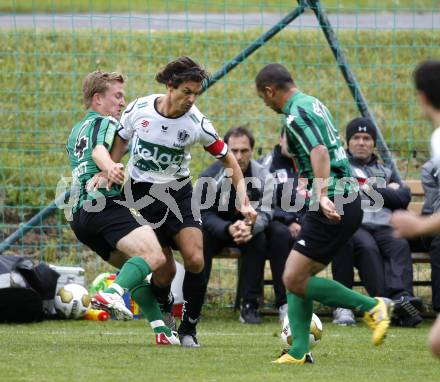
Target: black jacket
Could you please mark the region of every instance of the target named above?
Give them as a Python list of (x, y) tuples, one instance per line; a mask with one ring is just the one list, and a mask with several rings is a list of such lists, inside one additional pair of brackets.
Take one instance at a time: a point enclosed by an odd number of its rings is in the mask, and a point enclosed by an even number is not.
[[(225, 240), (230, 239), (228, 228), (230, 224), (243, 218), (242, 214), (235, 207), (236, 192), (232, 185), (231, 178), (227, 176), (226, 171), (221, 162), (217, 161), (201, 173), (198, 180), (203, 185), (197, 184), (197, 188), (202, 187), (201, 198), (202, 204), (205, 204), (208, 191), (211, 195), (215, 192), (215, 199), (213, 205), (206, 209), (201, 209), (202, 224), (203, 228), (214, 235)], [(253, 205), (257, 213), (257, 217), (256, 222), (252, 230), (253, 235), (259, 233), (265, 230), (272, 218), (273, 214), (272, 207), (273, 191), (274, 185), (272, 176), (257, 162), (252, 159), (249, 168), (243, 175), (247, 179), (255, 177), (260, 186), (251, 183), (247, 183), (247, 193), (251, 202), (258, 202), (258, 206)], [(206, 182), (201, 178), (205, 178)]]
[(304, 215), (305, 209), (303, 208), (297, 211), (292, 211), (297, 208), (282, 208), (282, 202), (283, 190), (288, 181), (293, 182), (292, 191), (289, 196), (289, 205), (294, 207), (297, 196), (296, 190), (298, 186), (298, 173), (292, 159), (282, 155), (280, 145), (276, 145), (272, 151), (260, 159), (259, 161), (268, 171), (274, 175), (276, 186), (274, 201), (274, 215), (273, 219), (281, 222), (284, 224), (289, 225), (294, 222), (300, 223), (301, 218)]

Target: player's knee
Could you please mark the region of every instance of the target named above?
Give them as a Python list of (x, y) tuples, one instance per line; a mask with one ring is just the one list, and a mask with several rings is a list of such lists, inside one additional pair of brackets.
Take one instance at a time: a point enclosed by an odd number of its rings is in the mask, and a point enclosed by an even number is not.
[(153, 275), (154, 284), (160, 287), (164, 287), (170, 285), (175, 277), (176, 271), (174, 260), (173, 261), (172, 259), (173, 263), (170, 263), (170, 261), (167, 261), (165, 265), (156, 270)]
[(169, 285), (171, 285), (174, 279), (174, 275), (169, 274), (161, 274), (160, 276), (156, 276), (155, 272), (153, 275), (154, 283), (154, 285), (163, 288)]
[(304, 280), (293, 273), (294, 272), (285, 271), (283, 275), (283, 282), (287, 290), (293, 293), (298, 296), (305, 296), (305, 292), (306, 290), (305, 286), (306, 284)]
[(165, 265), (166, 263), (166, 257), (159, 242), (156, 237), (154, 232), (151, 227), (147, 226), (143, 226), (141, 239), (137, 243), (137, 249), (138, 255), (146, 259), (149, 263), (153, 271)]
[(170, 284), (176, 275), (176, 268), (175, 266), (171, 268), (170, 268), (168, 272), (168, 280)]
[(284, 284), (286, 288), (286, 290), (292, 291), (292, 287), (294, 283), (293, 282), (291, 275), (291, 273), (284, 271), (282, 278)]
[(187, 271), (194, 273), (199, 273), (203, 270), (204, 266), (204, 262), (203, 251), (202, 243), (200, 243), (196, 240), (190, 243), (186, 243), (185, 246), (180, 248), (181, 253), (184, 260), (184, 266)]
[(196, 252), (191, 255), (186, 257), (184, 261), (184, 265), (186, 270), (192, 273), (199, 273), (203, 271), (204, 265), (204, 261), (203, 254), (200, 250), (200, 252)]
[(147, 261), (152, 271), (154, 271), (164, 266), (166, 262), (166, 259), (164, 255), (161, 251), (152, 251), (148, 249), (144, 252), (144, 253), (142, 257)]
[(174, 278), (175, 274), (176, 273), (161, 273), (157, 275), (156, 273), (153, 274), (154, 284), (157, 286), (161, 287), (165, 287), (171, 284)]
[(162, 267), (166, 264), (166, 258), (161, 249), (159, 244), (150, 243), (146, 241), (138, 245), (136, 256), (137, 255), (143, 257), (149, 265), (152, 271), (154, 271)]

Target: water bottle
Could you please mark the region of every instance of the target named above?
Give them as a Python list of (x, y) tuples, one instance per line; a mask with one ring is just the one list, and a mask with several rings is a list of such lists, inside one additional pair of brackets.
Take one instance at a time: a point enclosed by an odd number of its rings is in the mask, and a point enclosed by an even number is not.
[(89, 309), (89, 310), (84, 317), (84, 319), (88, 320), (101, 321), (107, 321), (109, 318), (110, 317), (108, 312), (101, 310), (93, 309)]

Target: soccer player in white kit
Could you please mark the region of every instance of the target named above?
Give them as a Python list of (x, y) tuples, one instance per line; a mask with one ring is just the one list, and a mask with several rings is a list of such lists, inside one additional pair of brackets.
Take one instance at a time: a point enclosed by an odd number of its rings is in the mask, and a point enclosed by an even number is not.
[(233, 154), (229, 152), (226, 144), (217, 134), (212, 124), (195, 106), (195, 102), (203, 88), (204, 81), (208, 81), (208, 73), (197, 63), (189, 57), (183, 56), (168, 63), (156, 76), (156, 80), (166, 86), (166, 94), (154, 94), (138, 98), (128, 105), (121, 118), (121, 127), (112, 150), (112, 158), (118, 163), (131, 140), (131, 153), (128, 168), (130, 179), (125, 184), (125, 197), (140, 214), (154, 229), (167, 257), (166, 265), (153, 273), (151, 282), (153, 291), (165, 311), (169, 311), (172, 302), (169, 298), (170, 285), (175, 273), (175, 265), (170, 248), (178, 249), (182, 255), (186, 272), (183, 287), (183, 293), (186, 303), (179, 331), (182, 347), (199, 347), (195, 332), (195, 325), (201, 312), (192, 312), (192, 301), (193, 297), (191, 291), (202, 286), (204, 281), (204, 265), (201, 223), (199, 216), (194, 216), (192, 201), (193, 192), (190, 177), (189, 164), (191, 159), (190, 148), (200, 142), (206, 151), (220, 160), (226, 168), (231, 169), (231, 182), (237, 190), (239, 210), (250, 225), (255, 222), (256, 214), (248, 200), (241, 170)]
[[(431, 148), (432, 158), (439, 169), (440, 167), (440, 60), (431, 60), (422, 63), (417, 67), (414, 73), (414, 80), (420, 106), (422, 112), (432, 123), (435, 130), (431, 138)], [(436, 234), (440, 233), (440, 212), (427, 216), (417, 216), (405, 211), (397, 211), (392, 215), (391, 223), (399, 236), (410, 238), (425, 235)], [(429, 345), (433, 354), (440, 358), (440, 316), (438, 316), (434, 324), (429, 337)]]

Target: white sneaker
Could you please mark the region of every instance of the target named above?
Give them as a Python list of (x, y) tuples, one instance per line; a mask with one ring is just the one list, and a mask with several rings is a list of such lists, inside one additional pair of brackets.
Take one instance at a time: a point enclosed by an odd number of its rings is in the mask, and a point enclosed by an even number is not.
[(91, 300), (92, 307), (96, 309), (104, 310), (113, 315), (116, 320), (123, 320), (125, 321), (133, 319), (133, 315), (131, 311), (127, 308), (122, 298), (119, 294), (115, 293), (107, 293), (99, 291), (95, 295)]
[(284, 322), (284, 320), (288, 313), (288, 306), (289, 305), (285, 304), (281, 306), (280, 306), (278, 310), (279, 310), (279, 322), (282, 323)]
[(333, 323), (342, 326), (346, 326), (355, 325), (356, 323), (353, 311), (349, 309), (340, 308), (336, 308), (333, 313), (334, 318)]
[(180, 336), (179, 334), (180, 342), (182, 347), (195, 348), (199, 348), (200, 346), (200, 344), (199, 344), (195, 334), (181, 334)]
[(156, 334), (156, 344), (159, 345), (180, 345), (180, 341), (175, 332), (171, 332), (171, 336), (167, 336), (166, 333), (162, 332)]

